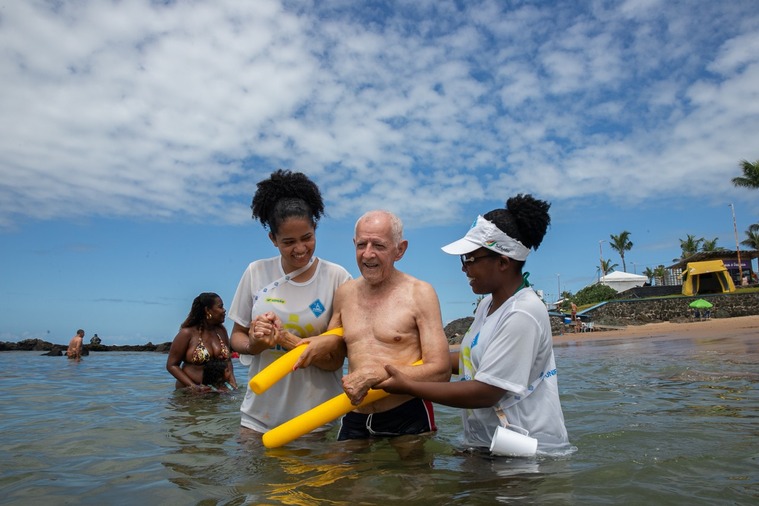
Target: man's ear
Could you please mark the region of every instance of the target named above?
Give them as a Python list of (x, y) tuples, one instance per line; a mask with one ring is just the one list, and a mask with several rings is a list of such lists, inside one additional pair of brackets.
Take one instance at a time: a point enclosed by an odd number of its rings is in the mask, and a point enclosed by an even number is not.
[(398, 251), (395, 260), (396, 261), (400, 260), (404, 255), (408, 247), (408, 242), (407, 240), (403, 240), (397, 245)]

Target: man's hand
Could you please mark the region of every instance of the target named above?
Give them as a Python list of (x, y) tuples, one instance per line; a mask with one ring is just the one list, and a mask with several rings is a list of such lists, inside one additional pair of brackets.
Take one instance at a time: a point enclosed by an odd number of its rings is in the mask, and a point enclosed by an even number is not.
[(368, 390), (386, 378), (379, 376), (376, 372), (365, 369), (352, 372), (342, 378), (343, 389), (353, 405), (359, 405), (363, 400), (368, 392)]
[(249, 337), (251, 340), (251, 346), (257, 340), (265, 343), (269, 347), (275, 346), (278, 342), (281, 330), (281, 321), (275, 313), (268, 312), (257, 316), (255, 320), (251, 322), (249, 333)]

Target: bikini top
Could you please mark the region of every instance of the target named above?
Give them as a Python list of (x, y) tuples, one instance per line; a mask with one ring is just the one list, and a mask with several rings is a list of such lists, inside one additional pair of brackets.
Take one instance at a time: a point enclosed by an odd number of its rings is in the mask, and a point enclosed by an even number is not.
[[(210, 353), (204, 344), (202, 337), (202, 331), (199, 331), (199, 342), (192, 354), (190, 362), (194, 365), (203, 365), (210, 361), (211, 357)], [(218, 338), (220, 343), (221, 351), (218, 358), (225, 360), (230, 359), (230, 354), (228, 349), (218, 332), (215, 333)]]

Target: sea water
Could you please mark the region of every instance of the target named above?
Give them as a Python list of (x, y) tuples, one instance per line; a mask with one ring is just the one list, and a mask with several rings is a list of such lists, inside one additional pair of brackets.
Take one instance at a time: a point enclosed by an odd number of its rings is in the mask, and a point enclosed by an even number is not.
[[(460, 450), (460, 419), (457, 409), (436, 406), (437, 435), (365, 442), (336, 443), (334, 429), (324, 437), (303, 437), (279, 449), (265, 449), (257, 437), (247, 437), (239, 431), (239, 408), (245, 389), (229, 395), (190, 395), (173, 390), (174, 380), (165, 370), (166, 355), (154, 353), (92, 353), (80, 362), (28, 352), (0, 352), (0, 452), (0, 504), (142, 504), (290, 504), (295, 505), (402, 504), (755, 504), (759, 503), (759, 370), (759, 340), (759, 335), (725, 347), (715, 340), (665, 339), (571, 343), (555, 347), (565, 420), (576, 453), (560, 458), (496, 458)], [(244, 385), (244, 369), (236, 363), (238, 381)]]

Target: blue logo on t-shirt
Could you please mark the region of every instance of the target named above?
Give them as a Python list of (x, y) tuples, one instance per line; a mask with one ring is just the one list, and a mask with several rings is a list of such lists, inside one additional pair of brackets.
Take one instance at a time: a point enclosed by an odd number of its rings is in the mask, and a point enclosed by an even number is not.
[(325, 308), (321, 301), (317, 299), (309, 306), (311, 310), (316, 317), (318, 317), (324, 313), (325, 312)]

